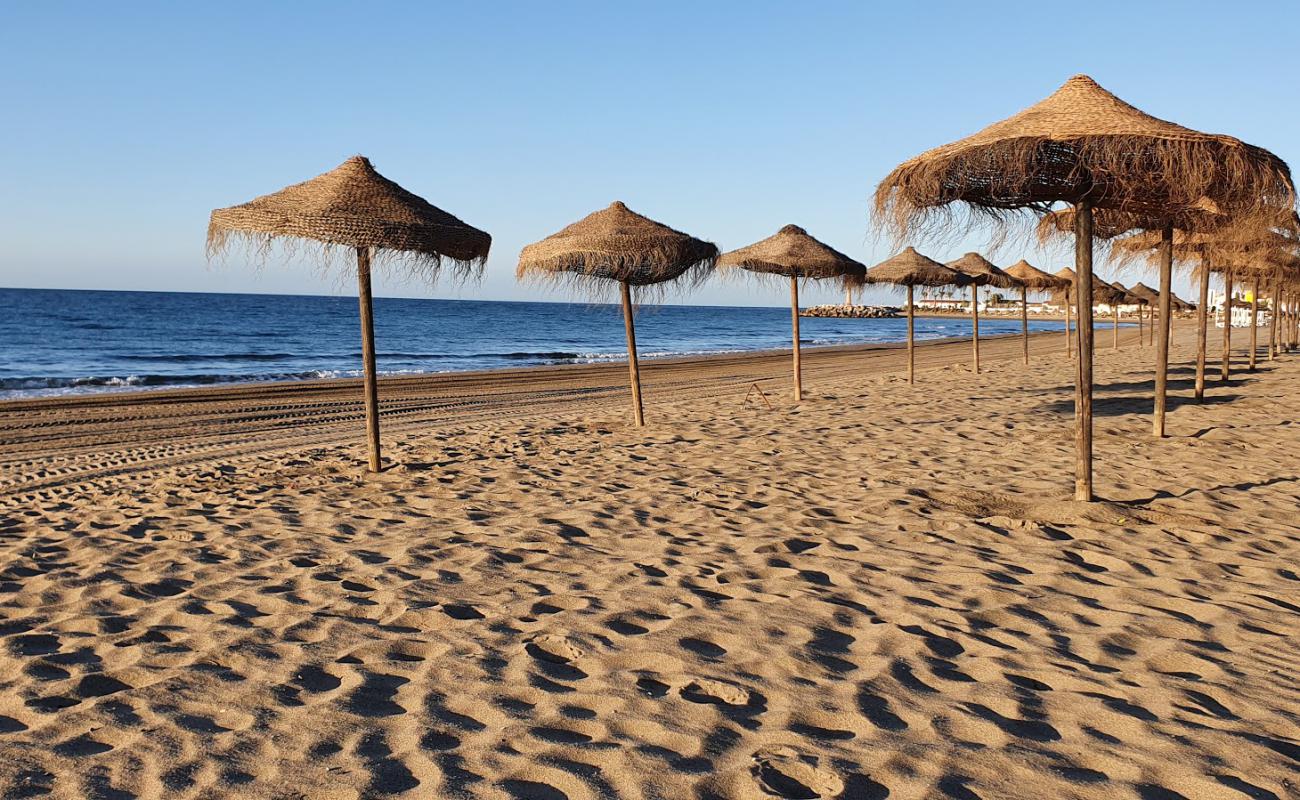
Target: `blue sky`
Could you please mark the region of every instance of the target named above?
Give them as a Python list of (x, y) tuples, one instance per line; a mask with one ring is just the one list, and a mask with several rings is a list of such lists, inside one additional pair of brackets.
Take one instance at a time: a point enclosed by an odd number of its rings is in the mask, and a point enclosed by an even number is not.
[[(1046, 96), (1072, 74), (1083, 71), (1144, 110), (1198, 129), (1235, 134), (1293, 161), (1300, 157), (1295, 3), (1089, 2), (1078, 22), (1068, 18), (1076, 3), (839, 3), (690, 2), (242, 3), (82, 3), (0, 2), (0, 286), (304, 293), (352, 292), (351, 276), (322, 275), (309, 264), (272, 262), (258, 270), (238, 259), (209, 267), (202, 251), (208, 212), (325, 172), (356, 152), (368, 155), (382, 173), (494, 236), (493, 254), (482, 282), (468, 289), (377, 278), (377, 295), (561, 300), (565, 296), (514, 282), (519, 248), (618, 198), (634, 209), (730, 249), (764, 237), (790, 221), (869, 264), (889, 256), (889, 245), (870, 236), (868, 201), (875, 184), (895, 164), (925, 149), (968, 134)], [(675, 302), (779, 305), (786, 299), (780, 287), (714, 282)], [(1021, 257), (1055, 270), (1069, 261), (1030, 250), (1000, 252), (1003, 264)], [(969, 248), (960, 244), (921, 250), (947, 261)]]

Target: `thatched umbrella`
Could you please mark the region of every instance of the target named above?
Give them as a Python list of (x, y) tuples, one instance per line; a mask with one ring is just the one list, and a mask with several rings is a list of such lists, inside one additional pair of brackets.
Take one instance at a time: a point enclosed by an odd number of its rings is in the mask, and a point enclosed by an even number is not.
[(1143, 305), (1146, 303), (1145, 299), (1133, 294), (1121, 283), (1117, 281), (1111, 281), (1108, 286), (1120, 293), (1120, 298), (1113, 306), (1113, 349), (1118, 350), (1119, 346), (1118, 338), (1120, 315), (1119, 304), (1137, 306), (1139, 317), (1139, 346), (1141, 346), (1142, 327), (1141, 314)]
[(631, 287), (647, 287), (681, 279), (697, 283), (711, 274), (719, 254), (717, 246), (690, 236), (634, 212), (617, 200), (606, 208), (591, 214), (551, 236), (522, 248), (516, 277), (536, 276), (551, 280), (576, 284), (590, 291), (604, 282), (616, 282), (619, 287), (627, 341), (634, 421), (637, 426), (644, 425), (631, 293)]
[(1029, 347), (1027, 297), (1028, 291), (1047, 292), (1068, 288), (1068, 283), (1064, 280), (1034, 267), (1022, 258), (1020, 261), (1005, 270), (1005, 272), (1019, 283), (1021, 296), (1022, 338), (1024, 363), (1029, 364)]
[(978, 375), (980, 371), (979, 324), (978, 304), (979, 300), (979, 287), (984, 285), (1005, 289), (1016, 288), (1019, 284), (1015, 279), (980, 255), (974, 252), (968, 252), (960, 258), (946, 264), (949, 268), (968, 276), (971, 291), (973, 338), (973, 371)]
[(812, 237), (801, 227), (787, 224), (774, 235), (749, 246), (723, 254), (717, 261), (718, 267), (737, 268), (764, 275), (781, 276), (789, 279), (790, 286), (793, 339), (793, 388), (795, 401), (800, 402), (802, 398), (798, 292), (800, 279), (836, 279), (851, 293), (853, 287), (864, 282), (866, 269), (864, 265)]
[(968, 284), (968, 277), (920, 254), (911, 247), (907, 247), (904, 251), (878, 264), (866, 272), (867, 283), (904, 286), (907, 290), (907, 326), (908, 378), (909, 384), (914, 383), (914, 287), (919, 286), (927, 287), (964, 286)]
[(1149, 287), (1140, 281), (1129, 288), (1129, 292), (1145, 301), (1149, 309), (1150, 325), (1147, 332), (1148, 336), (1148, 343), (1154, 345), (1155, 313), (1155, 309), (1159, 303), (1159, 293)]
[[(1064, 296), (1064, 306), (1066, 310), (1065, 331), (1065, 341), (1068, 359), (1074, 359), (1077, 355), (1078, 348), (1074, 346), (1074, 340), (1072, 336), (1071, 309), (1075, 301), (1074, 294), (1077, 278), (1076, 272), (1068, 267), (1057, 271), (1053, 276), (1063, 281), (1063, 285), (1060, 291)], [(1052, 294), (1053, 305), (1058, 300), (1056, 293)]]
[(365, 157), (355, 156), (328, 173), (237, 206), (212, 211), (207, 240), (209, 256), (220, 252), (233, 240), (243, 240), (264, 253), (276, 241), (305, 239), (320, 243), (320, 254), (327, 258), (340, 247), (354, 252), (357, 262), (370, 471), (380, 471), (379, 418), (370, 275), (372, 260), (378, 258), (405, 262), (412, 269), (433, 276), (446, 264), (465, 273), (482, 269), (492, 241), (488, 234), (439, 209), (379, 174)]
[(1137, 293), (1117, 281), (1112, 281), (1111, 286), (1124, 293), (1123, 303), (1136, 306), (1138, 318), (1139, 347), (1144, 347), (1146, 343), (1144, 328), (1145, 317), (1144, 310), (1151, 302), (1146, 297)]
[(1076, 206), (1076, 262), (1080, 324), (1080, 356), (1076, 373), (1076, 500), (1092, 499), (1092, 249), (1094, 208), (1115, 208), (1157, 217), (1191, 207), (1205, 196), (1226, 208), (1288, 207), (1294, 204), (1294, 190), (1286, 164), (1273, 154), (1230, 137), (1202, 133), (1152, 117), (1107, 92), (1087, 76), (1076, 76), (1045, 100), (966, 139), (936, 148), (895, 168), (880, 184), (876, 193), (876, 219), (891, 224), (900, 235), (948, 219), (950, 203), (964, 203), (980, 215), (999, 220), (1018, 208), (1042, 213), (1057, 201)]

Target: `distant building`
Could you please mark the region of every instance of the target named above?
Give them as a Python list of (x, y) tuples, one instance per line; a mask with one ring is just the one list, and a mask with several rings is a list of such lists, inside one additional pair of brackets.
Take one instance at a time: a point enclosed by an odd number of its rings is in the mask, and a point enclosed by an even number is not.
[(969, 299), (945, 298), (920, 298), (915, 300), (915, 305), (917, 309), (948, 312), (969, 311), (970, 303)]

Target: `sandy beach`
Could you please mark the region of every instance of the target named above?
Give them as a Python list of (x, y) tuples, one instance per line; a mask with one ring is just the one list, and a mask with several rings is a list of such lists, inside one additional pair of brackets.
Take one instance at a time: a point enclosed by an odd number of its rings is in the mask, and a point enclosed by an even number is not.
[[(43, 400), (0, 404), (0, 796), (72, 798), (301, 798), (426, 797), (558, 800), (714, 798), (1271, 800), (1300, 797), (1300, 526), (1296, 514), (1300, 361), (1282, 356), (1224, 383), (1213, 380), (1203, 405), (1190, 402), (1194, 326), (1175, 321), (1168, 440), (1149, 438), (1153, 354), (1127, 329), (1118, 353), (1098, 325), (1095, 504), (1073, 504), (1072, 369), (1059, 334), (1034, 336), (1033, 364), (1021, 366), (1018, 338), (986, 342), (981, 376), (970, 374), (968, 341), (919, 347), (917, 385), (906, 385), (900, 348), (807, 350), (802, 404), (789, 401), (787, 353), (643, 363), (648, 427), (629, 426), (623, 364), (393, 379), (381, 383), (389, 470), (366, 476), (357, 384), (343, 381)], [(773, 406), (745, 396), (757, 382)]]

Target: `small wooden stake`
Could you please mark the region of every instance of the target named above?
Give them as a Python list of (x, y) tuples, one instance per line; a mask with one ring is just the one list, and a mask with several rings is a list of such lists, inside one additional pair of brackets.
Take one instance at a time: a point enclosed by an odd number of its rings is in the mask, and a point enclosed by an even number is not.
[(1022, 313), (1022, 339), (1023, 361), (1025, 365), (1029, 365), (1029, 348), (1028, 325), (1027, 302), (1027, 287), (1022, 284), (1021, 289)]
[(907, 287), (907, 329), (908, 338), (907, 342), (908, 362), (908, 380), (909, 384), (914, 384), (915, 365), (914, 358), (914, 286), (909, 284)]
[(1159, 251), (1160, 295), (1159, 299), (1160, 333), (1157, 345), (1157, 361), (1156, 365), (1153, 434), (1157, 439), (1165, 436), (1166, 401), (1172, 301), (1172, 274), (1173, 232), (1172, 225), (1167, 224), (1162, 228)]
[(1210, 278), (1210, 265), (1208, 255), (1203, 253), (1199, 281), (1199, 297), (1197, 317), (1198, 328), (1197, 333), (1197, 359), (1194, 395), (1197, 401), (1202, 401), (1204, 397), (1206, 378), (1207, 342), (1208, 334), (1208, 298)]
[(972, 306), (973, 338), (973, 368), (975, 375), (980, 373), (979, 318), (978, 305), (979, 285), (973, 284), (971, 288)]
[(1093, 240), (1093, 208), (1091, 200), (1083, 200), (1076, 205), (1075, 224), (1076, 254), (1076, 288), (1078, 323), (1078, 356), (1076, 369), (1075, 424), (1076, 459), (1075, 500), (1089, 502), (1093, 500), (1092, 465), (1092, 376), (1093, 357), (1092, 280)]
[(370, 472), (380, 472), (381, 465), (379, 411), (377, 393), (377, 373), (375, 355), (370, 268), (371, 264), (371, 255), (369, 247), (358, 247), (357, 252), (360, 319), (362, 338), (365, 405)]
[(1257, 274), (1253, 280), (1252, 293), (1251, 314), (1250, 347), (1248, 366), (1249, 371), (1255, 371), (1257, 358), (1258, 326), (1259, 291), (1259, 279)]
[(795, 272), (790, 278), (791, 288), (793, 347), (793, 389), (795, 402), (800, 402), (802, 398), (801, 373), (800, 328), (798, 298), (798, 276)]
[(630, 286), (627, 281), (621, 281), (621, 297), (627, 342), (631, 389), (635, 425), (639, 427), (644, 425), (638, 357), (635, 337), (632, 304), (630, 294)]

